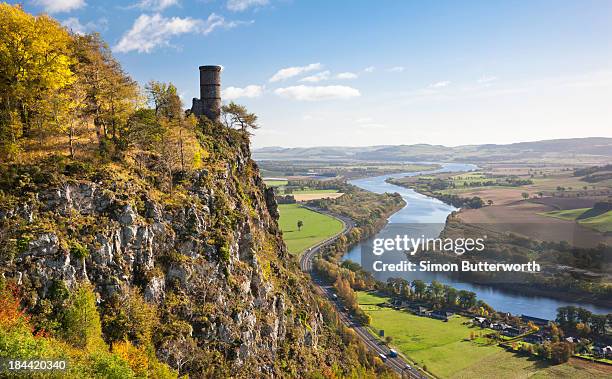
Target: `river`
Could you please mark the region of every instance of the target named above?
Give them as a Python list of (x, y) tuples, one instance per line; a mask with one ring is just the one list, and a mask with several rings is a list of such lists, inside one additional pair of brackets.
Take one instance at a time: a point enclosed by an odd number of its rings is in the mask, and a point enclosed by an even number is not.
[[(427, 282), (435, 280), (462, 290), (468, 290), (476, 293), (478, 298), (483, 300), (498, 311), (508, 312), (519, 315), (523, 314), (552, 320), (556, 318), (557, 308), (569, 305), (580, 306), (598, 314), (612, 313), (612, 309), (587, 303), (570, 302), (544, 297), (523, 295), (500, 290), (490, 286), (476, 285), (455, 280), (444, 273), (422, 272), (377, 272), (372, 270), (372, 265), (363, 264), (361, 254), (361, 245), (357, 245), (344, 255), (343, 260), (349, 259), (362, 264), (366, 270), (371, 271), (378, 280), (385, 281), (390, 277), (401, 277), (407, 280), (421, 279)], [(434, 171), (392, 174), (353, 180), (350, 183), (366, 190), (377, 193), (399, 193), (407, 203), (405, 207), (395, 213), (389, 218), (388, 223), (374, 238), (397, 235), (399, 225), (422, 224), (427, 231), (419, 230), (414, 231), (415, 236), (424, 234), (428, 237), (435, 237), (442, 229), (447, 216), (453, 211), (457, 209), (438, 200), (418, 193), (413, 190), (388, 183), (384, 180), (393, 177), (397, 178), (427, 173), (467, 171), (474, 170), (476, 166), (468, 164), (443, 164), (442, 168)], [(406, 258), (397, 256), (397, 261)], [(412, 234), (405, 231), (401, 234)]]

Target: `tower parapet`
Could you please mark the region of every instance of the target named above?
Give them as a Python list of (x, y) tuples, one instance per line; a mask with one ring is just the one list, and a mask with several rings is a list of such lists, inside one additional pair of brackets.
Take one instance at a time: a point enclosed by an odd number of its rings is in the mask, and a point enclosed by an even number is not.
[(204, 115), (211, 120), (216, 122), (220, 120), (221, 108), (221, 73), (222, 67), (217, 65), (206, 65), (199, 67), (200, 75), (200, 99), (194, 98), (192, 106), (192, 113), (198, 116)]

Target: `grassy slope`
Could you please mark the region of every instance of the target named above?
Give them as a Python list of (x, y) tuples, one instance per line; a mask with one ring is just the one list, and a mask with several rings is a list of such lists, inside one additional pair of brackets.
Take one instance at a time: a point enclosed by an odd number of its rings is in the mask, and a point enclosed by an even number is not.
[(574, 209), (548, 212), (542, 213), (542, 215), (571, 221), (576, 220), (583, 226), (603, 232), (612, 231), (612, 210), (594, 217), (590, 217), (578, 220), (576, 219), (591, 208), (580, 208), (578, 209)]
[(577, 221), (581, 224), (590, 228), (595, 229), (601, 232), (612, 232), (612, 210), (597, 216), (584, 219)]
[[(289, 250), (293, 254), (299, 254), (309, 247), (334, 235), (342, 230), (342, 223), (335, 218), (306, 209), (297, 204), (279, 204), (280, 219), (279, 222), (283, 234), (283, 238)], [(298, 231), (297, 224), (298, 220), (303, 221), (304, 225), (300, 231)]]
[(508, 352), (496, 345), (486, 345), (484, 338), (477, 338), (473, 341), (465, 341), (473, 331), (478, 336), (482, 329), (462, 324), (468, 319), (455, 315), (447, 322), (414, 315), (407, 312), (379, 307), (375, 305), (384, 302), (385, 298), (362, 292), (358, 292), (358, 301), (361, 307), (372, 316), (372, 326), (377, 329), (385, 329), (385, 335), (393, 337), (392, 345), (421, 366), (425, 365), (430, 373), (443, 378), (525, 378), (532, 375), (543, 378), (564, 377), (572, 378), (604, 376), (598, 370), (580, 370), (568, 364), (556, 366), (550, 366), (545, 362), (520, 357)]
[(572, 221), (577, 219), (580, 215), (590, 209), (591, 208), (581, 208), (577, 209), (573, 209), (556, 211), (546, 212), (541, 214), (543, 215), (555, 218)]

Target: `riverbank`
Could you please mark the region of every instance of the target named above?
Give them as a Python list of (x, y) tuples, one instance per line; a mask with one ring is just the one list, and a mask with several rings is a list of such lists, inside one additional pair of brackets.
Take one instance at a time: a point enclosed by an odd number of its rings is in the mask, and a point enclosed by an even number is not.
[[(485, 280), (473, 278), (469, 273), (461, 272), (460, 275), (449, 271), (448, 277), (454, 281), (459, 281), (483, 288), (493, 288), (508, 294), (518, 296), (530, 297), (536, 300), (540, 298), (552, 299), (572, 304), (577, 303), (590, 304), (602, 308), (607, 308), (612, 309), (612, 300), (607, 294), (596, 294), (584, 291), (576, 291), (575, 288), (568, 287), (568, 283), (574, 280), (569, 273), (563, 277), (563, 281), (558, 275), (555, 283), (558, 282), (565, 287), (556, 287), (550, 288), (546, 286), (551, 284), (541, 281), (546, 278), (538, 274), (525, 274), (530, 275), (534, 278), (538, 275), (540, 282), (526, 282), (520, 282), (516, 280), (512, 282), (497, 282), (492, 279)], [(434, 262), (439, 261), (445, 263), (454, 262), (453, 258), (446, 256), (441, 260), (439, 254), (423, 254), (418, 257), (419, 260), (425, 259)], [(556, 278), (551, 273), (547, 278)], [(477, 273), (476, 275), (482, 277), (484, 273)], [(506, 311), (504, 308), (499, 311)]]
[[(525, 314), (548, 319), (555, 319), (557, 308), (569, 305), (577, 306), (588, 309), (594, 313), (609, 313), (609, 307), (599, 307), (597, 301), (582, 302), (576, 298), (571, 298), (571, 295), (553, 297), (539, 289), (533, 289), (532, 294), (528, 294), (524, 291), (509, 291), (509, 286), (493, 286), (488, 283), (483, 286), (481, 280), (479, 285), (470, 282), (456, 281), (441, 273), (385, 273), (375, 272), (369, 267), (363, 268), (371, 273), (379, 280), (385, 283), (388, 278), (400, 276), (405, 279), (411, 281), (417, 279), (429, 282), (436, 280), (459, 289), (471, 291), (477, 293), (478, 297), (496, 309), (514, 314)], [(352, 184), (369, 191), (378, 193), (391, 192), (398, 192), (408, 205), (390, 217), (390, 223), (378, 235), (383, 236), (387, 233), (396, 233), (405, 224), (433, 223), (443, 228), (446, 222), (447, 216), (457, 209), (434, 198), (428, 197), (411, 189), (389, 184), (386, 180), (397, 175), (387, 175), (376, 177), (351, 181)], [(469, 171), (475, 169), (473, 165), (449, 164), (431, 173)], [(362, 261), (360, 246), (355, 246), (343, 258), (358, 262)], [(396, 176), (416, 175), (407, 173)]]

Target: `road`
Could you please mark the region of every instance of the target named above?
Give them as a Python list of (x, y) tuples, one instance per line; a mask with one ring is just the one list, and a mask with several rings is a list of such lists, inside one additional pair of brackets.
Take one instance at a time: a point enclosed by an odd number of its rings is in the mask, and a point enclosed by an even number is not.
[(352, 320), (349, 314), (343, 310), (337, 299), (335, 301), (333, 297), (334, 292), (331, 286), (324, 283), (319, 279), (312, 275), (312, 261), (321, 248), (329, 245), (336, 241), (340, 236), (348, 234), (355, 225), (351, 219), (333, 214), (317, 208), (307, 207), (307, 208), (316, 212), (322, 213), (338, 219), (343, 223), (343, 230), (337, 234), (321, 242), (305, 251), (300, 258), (300, 264), (301, 270), (310, 274), (314, 284), (321, 295), (325, 296), (334, 304), (342, 322), (348, 327), (353, 329), (357, 335), (362, 341), (375, 355), (384, 354), (387, 358), (385, 362), (386, 365), (404, 378), (426, 379), (427, 377), (419, 372), (414, 368), (410, 368), (407, 362), (399, 356), (395, 358), (388, 357), (390, 351), (389, 348), (371, 334), (366, 327)]

